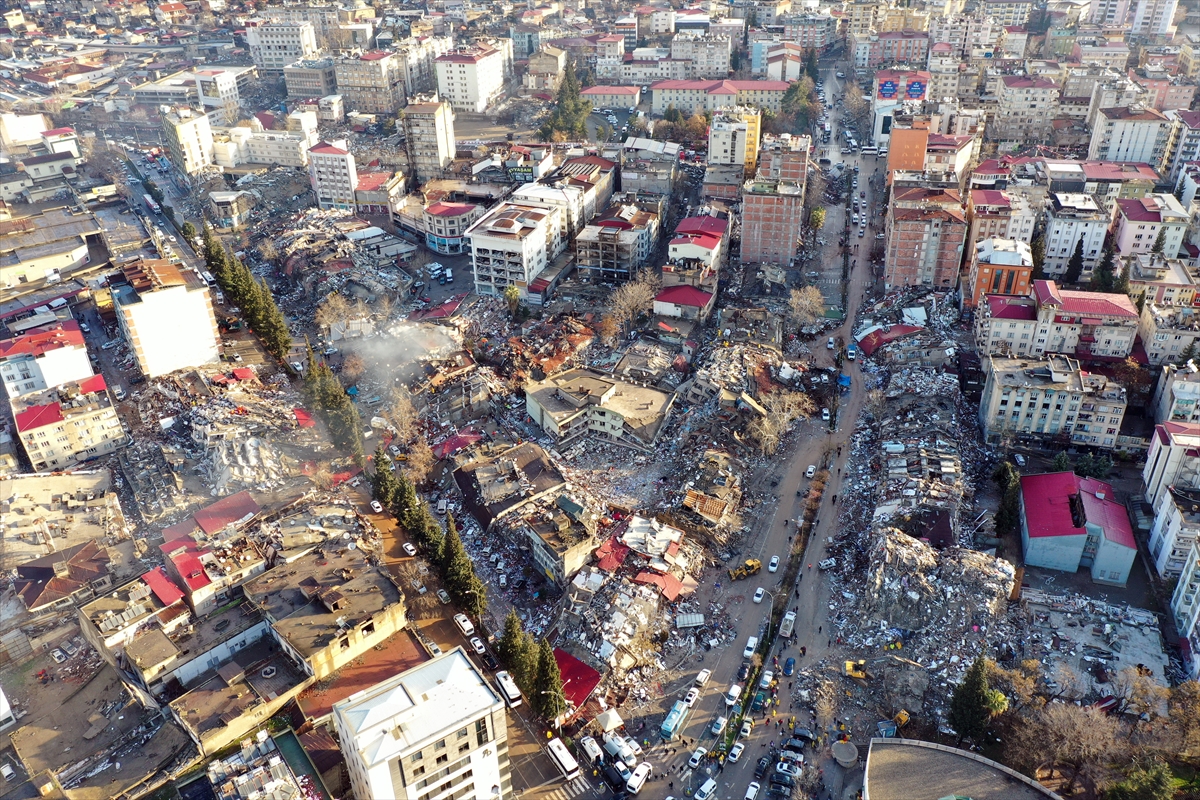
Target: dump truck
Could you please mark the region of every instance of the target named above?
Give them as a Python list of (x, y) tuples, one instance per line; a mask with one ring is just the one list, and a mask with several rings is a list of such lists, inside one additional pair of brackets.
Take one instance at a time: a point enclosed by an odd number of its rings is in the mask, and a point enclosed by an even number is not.
[(757, 559), (747, 559), (743, 564), (729, 571), (730, 580), (737, 580), (746, 578), (756, 574), (761, 570), (761, 562)]

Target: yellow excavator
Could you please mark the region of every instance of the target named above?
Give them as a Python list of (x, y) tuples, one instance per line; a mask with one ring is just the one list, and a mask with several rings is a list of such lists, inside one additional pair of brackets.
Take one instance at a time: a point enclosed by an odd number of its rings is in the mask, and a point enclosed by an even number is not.
[(747, 559), (743, 564), (729, 571), (730, 580), (738, 580), (746, 578), (756, 574), (761, 571), (761, 561), (757, 559)]

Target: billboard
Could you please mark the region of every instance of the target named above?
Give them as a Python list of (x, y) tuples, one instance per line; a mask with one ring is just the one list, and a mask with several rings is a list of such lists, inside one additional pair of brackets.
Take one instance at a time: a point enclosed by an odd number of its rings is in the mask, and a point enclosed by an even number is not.
[(896, 98), (899, 88), (898, 83), (894, 80), (887, 80), (879, 82), (878, 94), (878, 98), (891, 100)]
[(917, 80), (912, 80), (907, 83), (905, 95), (908, 99), (917, 100), (924, 99), (927, 87), (924, 82)]

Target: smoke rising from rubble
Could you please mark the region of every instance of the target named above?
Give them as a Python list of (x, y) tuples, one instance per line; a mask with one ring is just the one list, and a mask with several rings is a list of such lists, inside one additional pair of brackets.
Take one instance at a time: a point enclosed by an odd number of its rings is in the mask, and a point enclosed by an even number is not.
[(349, 340), (345, 346), (346, 352), (358, 354), (363, 360), (366, 368), (362, 382), (390, 386), (396, 378), (406, 379), (406, 369), (423, 359), (445, 356), (461, 348), (460, 338), (456, 330), (429, 324), (402, 322), (389, 327), (381, 336)]

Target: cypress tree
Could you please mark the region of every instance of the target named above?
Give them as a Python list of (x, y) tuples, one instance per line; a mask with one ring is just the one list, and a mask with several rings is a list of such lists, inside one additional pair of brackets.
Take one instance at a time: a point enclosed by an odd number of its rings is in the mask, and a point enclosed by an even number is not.
[(553, 654), (553, 649), (548, 640), (542, 639), (539, 645), (537, 664), (537, 677), (534, 684), (533, 705), (547, 721), (553, 721), (566, 711), (566, 702), (563, 693), (563, 685), (561, 673)]
[(399, 488), (399, 484), (393, 470), (393, 465), (382, 444), (376, 447), (374, 455), (374, 465), (375, 469), (372, 479), (372, 497), (386, 509), (390, 510), (394, 505)]
[(961, 683), (956, 687), (951, 700), (948, 721), (957, 734), (959, 744), (966, 738), (976, 741), (980, 739), (986, 730), (991, 713), (991, 707), (988, 692), (989, 688), (986, 673), (986, 664), (984, 658), (980, 655), (968, 670)]
[(1051, 466), (1052, 470), (1056, 472), (1071, 471), (1072, 467), (1070, 459), (1068, 455), (1065, 451), (1060, 451), (1054, 458)]
[(1077, 283), (1082, 274), (1084, 264), (1083, 245), (1082, 235), (1077, 243), (1073, 254), (1068, 262), (1063, 278), (1064, 284), (1073, 284)]

